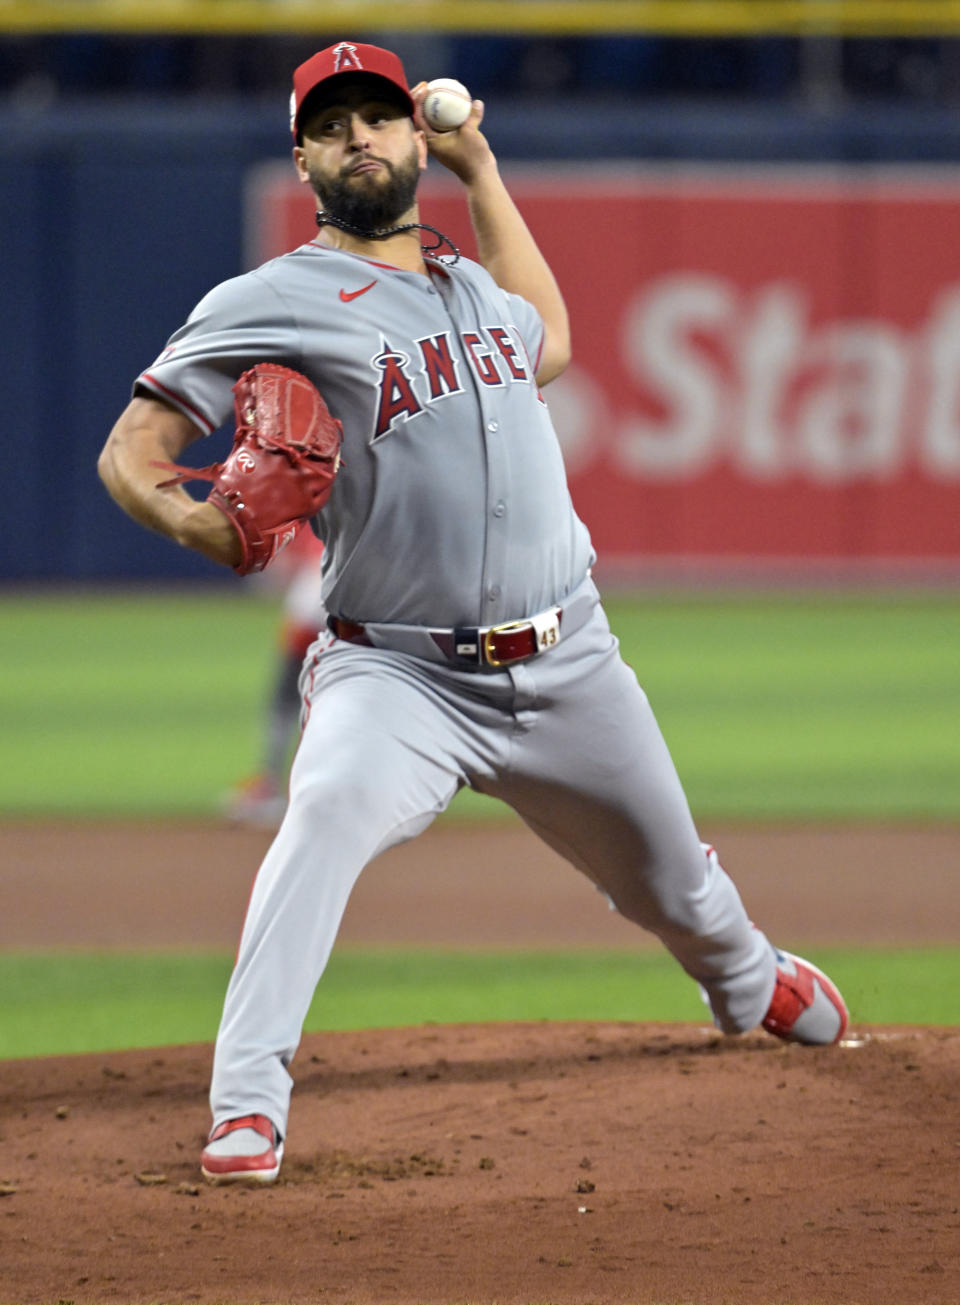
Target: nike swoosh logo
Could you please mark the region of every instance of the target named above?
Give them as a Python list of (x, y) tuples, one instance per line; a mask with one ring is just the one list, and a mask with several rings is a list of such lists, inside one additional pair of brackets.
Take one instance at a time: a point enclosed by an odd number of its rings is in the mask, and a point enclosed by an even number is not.
[(374, 287), (377, 283), (376, 279), (368, 284), (354, 291), (348, 291), (344, 289), (340, 289), (339, 294), (340, 300), (345, 303), (350, 302)]

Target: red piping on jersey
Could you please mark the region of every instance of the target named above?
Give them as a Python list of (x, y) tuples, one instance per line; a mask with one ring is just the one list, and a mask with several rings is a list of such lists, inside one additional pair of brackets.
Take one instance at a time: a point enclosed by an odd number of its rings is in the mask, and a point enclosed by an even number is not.
[(138, 383), (147, 382), (178, 405), (186, 410), (196, 419), (197, 423), (204, 427), (209, 435), (216, 427), (192, 405), (181, 396), (161, 383), (149, 373), (143, 373), (139, 379)]
[(309, 673), (304, 682), (304, 687), (301, 697), (302, 707), (300, 732), (297, 747), (302, 739), (305, 728), (311, 712), (316, 670), (319, 653), (315, 653), (311, 661)]
[[(536, 373), (539, 368), (545, 343), (545, 329), (541, 329), (541, 336), (536, 361), (532, 359), (523, 336), (517, 331), (518, 336), (529, 366), (531, 370), (531, 376), (535, 387), (536, 385)], [(542, 401), (542, 391), (537, 387), (537, 398)]]

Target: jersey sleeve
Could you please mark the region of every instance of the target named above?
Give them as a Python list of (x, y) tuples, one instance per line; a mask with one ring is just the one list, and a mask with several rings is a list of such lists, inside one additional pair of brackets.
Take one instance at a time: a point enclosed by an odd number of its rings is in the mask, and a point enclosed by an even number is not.
[(542, 355), (545, 337), (543, 321), (537, 309), (530, 303), (518, 295), (511, 293), (505, 293), (512, 315), (512, 321), (519, 331), (528, 355), (534, 374), (538, 371)]
[(147, 393), (175, 405), (207, 435), (218, 428), (233, 415), (233, 385), (242, 373), (259, 362), (274, 361), (298, 368), (301, 349), (299, 337), (273, 288), (254, 272), (217, 285), (198, 304), (184, 324), (171, 336), (161, 354), (134, 382), (134, 393)]

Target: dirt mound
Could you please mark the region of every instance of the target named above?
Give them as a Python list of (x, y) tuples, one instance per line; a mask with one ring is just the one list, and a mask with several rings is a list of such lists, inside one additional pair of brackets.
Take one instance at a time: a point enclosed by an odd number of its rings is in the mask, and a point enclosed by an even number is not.
[[(935, 1305), (960, 1302), (960, 1031), (860, 1029), (839, 1049), (789, 1048), (762, 1034), (732, 1041), (697, 1026), (541, 1024), (310, 1035), (299, 1052), (287, 1154), (279, 1184), (263, 1190), (208, 1189), (198, 1179), (212, 1050), (205, 1046), (0, 1064), (0, 1302), (327, 1302), (331, 1305), (589, 1305), (735, 1302), (739, 1305)], [(252, 877), (270, 834), (205, 825), (80, 823), (0, 826), (0, 857), (7, 868), (0, 946), (234, 945)], [(605, 908), (590, 885), (521, 827), (438, 827), (368, 868), (348, 909), (339, 945), (392, 943), (567, 947), (656, 945)], [(960, 830), (709, 830), (756, 920), (783, 944), (954, 942), (960, 917)]]
[(0, 1300), (7, 1302), (415, 1302), (497, 1302), (501, 1305), (671, 1302), (907, 1305), (960, 1300), (958, 1161), (960, 1153), (960, 1031), (857, 1029), (840, 1048), (787, 1047), (761, 1034), (730, 1040), (697, 1025), (540, 1024), (440, 1027), (309, 1035), (299, 1051), (287, 1153), (279, 1184), (269, 1189), (208, 1188), (198, 1178), (212, 1049), (206, 1046), (7, 1062), (0, 1077)]

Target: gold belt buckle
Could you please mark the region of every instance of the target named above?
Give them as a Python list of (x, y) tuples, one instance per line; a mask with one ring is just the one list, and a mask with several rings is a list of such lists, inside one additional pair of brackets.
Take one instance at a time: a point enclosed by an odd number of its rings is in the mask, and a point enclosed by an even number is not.
[(483, 660), (490, 666), (496, 667), (507, 664), (494, 656), (492, 646), (492, 638), (498, 634), (532, 628), (531, 620), (523, 620), (506, 623), (491, 627), (484, 632), (482, 640)]
[(561, 607), (555, 607), (524, 620), (514, 621), (491, 627), (484, 632), (482, 640), (482, 653), (486, 664), (495, 667), (508, 664), (496, 658), (492, 649), (492, 640), (495, 635), (517, 631), (531, 631), (534, 636), (534, 651), (521, 658), (510, 659), (514, 661), (525, 660), (542, 652), (558, 643), (560, 639)]

